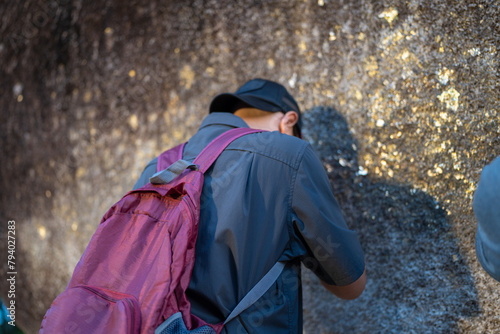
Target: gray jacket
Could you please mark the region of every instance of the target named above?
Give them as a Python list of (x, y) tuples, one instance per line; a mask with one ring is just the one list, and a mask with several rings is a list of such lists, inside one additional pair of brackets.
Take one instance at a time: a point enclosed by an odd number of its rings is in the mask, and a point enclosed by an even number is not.
[(474, 212), (477, 219), (476, 252), (478, 259), (485, 271), (489, 273), (496, 280), (500, 281), (500, 157), (497, 157), (494, 161), (483, 169), (478, 186), (474, 195), (473, 206)]
[[(200, 225), (196, 248), (195, 264), (187, 295), (192, 305), (192, 313), (210, 323), (222, 322), (237, 304), (278, 260), (288, 263), (283, 272), (272, 288), (257, 302), (225, 326), (223, 333), (302, 333), (302, 307), (300, 277), (301, 262), (328, 284), (347, 285), (354, 282), (362, 275), (364, 268), (364, 256), (356, 234), (347, 227), (338, 204), (334, 197), (324, 168), (309, 144), (303, 140), (276, 132), (264, 132), (245, 136), (232, 142), (206, 173), (201, 199)], [(208, 143), (222, 133), (236, 127), (248, 127), (242, 119), (230, 113), (211, 113), (204, 120), (199, 130), (188, 142), (184, 150), (183, 159), (192, 161)], [(135, 186), (137, 188), (147, 183), (150, 176), (156, 172), (156, 158), (147, 167)]]

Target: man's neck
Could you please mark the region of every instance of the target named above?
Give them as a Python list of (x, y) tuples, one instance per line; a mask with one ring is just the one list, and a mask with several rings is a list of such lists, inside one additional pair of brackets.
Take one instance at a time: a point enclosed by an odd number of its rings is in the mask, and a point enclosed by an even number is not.
[(258, 129), (270, 131), (279, 131), (279, 122), (281, 117), (280, 113), (268, 112), (253, 108), (242, 108), (233, 113), (237, 116), (243, 119), (248, 126), (253, 129)]

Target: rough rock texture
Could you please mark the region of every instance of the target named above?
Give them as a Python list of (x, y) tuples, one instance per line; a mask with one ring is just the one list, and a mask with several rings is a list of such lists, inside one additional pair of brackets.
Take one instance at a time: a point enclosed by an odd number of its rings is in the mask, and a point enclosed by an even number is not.
[[(500, 154), (499, 77), (499, 9), (497, 1), (408, 0), (402, 1), (337, 0), (249, 1), (200, 0), (194, 1), (138, 1), (28, 0), (0, 3), (0, 81), (1, 211), (1, 239), (6, 240), (7, 220), (16, 220), (16, 321), (29, 333), (34, 333), (51, 301), (64, 289), (74, 267), (106, 209), (130, 189), (147, 161), (163, 150), (186, 139), (196, 131), (214, 94), (232, 90), (251, 77), (264, 77), (284, 83), (297, 98), (305, 112), (305, 137), (319, 153), (350, 226), (358, 231), (366, 254), (369, 280), (366, 291), (357, 301), (343, 302), (324, 292), (313, 275), (304, 271), (304, 299), (305, 333), (492, 333), (500, 331), (500, 284), (486, 275), (474, 257), (475, 220), (471, 208), (472, 198), (482, 167)], [(8, 301), (6, 279), (0, 279), (2, 300)], [(2, 272), (7, 272), (7, 255), (2, 255)], [(1, 254), (6, 254), (6, 242), (0, 242)]]

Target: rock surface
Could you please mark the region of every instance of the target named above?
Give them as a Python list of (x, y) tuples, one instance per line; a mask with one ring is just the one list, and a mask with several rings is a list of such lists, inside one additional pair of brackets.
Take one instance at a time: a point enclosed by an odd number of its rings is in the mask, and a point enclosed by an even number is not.
[[(183, 141), (196, 131), (214, 94), (232, 90), (251, 77), (262, 77), (284, 83), (298, 100), (305, 114), (305, 137), (320, 155), (350, 227), (358, 231), (367, 257), (368, 286), (364, 294), (356, 301), (344, 302), (324, 293), (313, 274), (303, 271), (305, 333), (492, 333), (500, 331), (500, 285), (482, 270), (474, 253), (475, 221), (470, 204), (482, 168), (500, 153), (499, 76), (499, 6), (493, 1), (410, 0), (406, 1), (331, 0), (255, 1), (240, 2), (213, 0), (169, 1), (135, 1), (31, 0), (1, 4), (0, 45), (1, 90), (0, 143), (2, 150), (0, 219), (4, 227), (8, 220), (16, 220), (17, 322), (28, 333), (35, 333), (49, 304), (65, 287), (73, 269), (104, 212), (131, 187), (147, 162), (161, 151)], [(1, 278), (2, 300), (7, 301), (7, 281)], [(2, 273), (7, 271), (6, 255), (2, 259)], [(5, 226), (0, 232), (3, 240), (7, 239)], [(6, 254), (6, 242), (1, 243), (2, 254)]]

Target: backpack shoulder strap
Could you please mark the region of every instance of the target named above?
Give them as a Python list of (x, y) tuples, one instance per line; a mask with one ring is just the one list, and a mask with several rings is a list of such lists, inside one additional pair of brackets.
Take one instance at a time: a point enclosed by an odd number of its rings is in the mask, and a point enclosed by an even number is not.
[(183, 150), (187, 142), (185, 142), (175, 147), (163, 152), (163, 153), (158, 156), (157, 164), (157, 168), (156, 171), (158, 172), (164, 170), (176, 161), (182, 159)]
[(235, 318), (249, 307), (255, 303), (259, 298), (263, 296), (266, 292), (278, 278), (282, 272), (285, 266), (284, 262), (277, 262), (268, 272), (247, 294), (237, 305), (229, 315), (224, 322), (224, 325)]
[(264, 132), (264, 130), (260, 130), (247, 128), (237, 128), (227, 131), (220, 135), (205, 147), (202, 151), (193, 162), (193, 164), (198, 165), (201, 172), (205, 173), (215, 161), (222, 152), (230, 143), (236, 139), (245, 135), (253, 133)]

